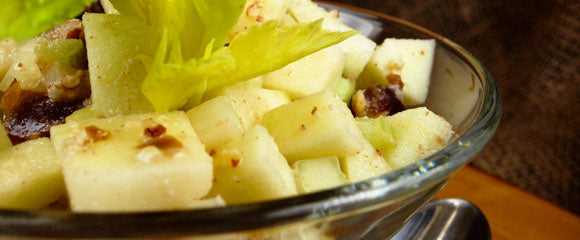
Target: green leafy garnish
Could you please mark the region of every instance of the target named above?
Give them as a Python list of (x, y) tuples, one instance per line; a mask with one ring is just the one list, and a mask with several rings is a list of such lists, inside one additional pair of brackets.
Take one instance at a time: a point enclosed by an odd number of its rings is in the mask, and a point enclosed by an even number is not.
[(2, 0), (0, 8), (0, 39), (11, 38), (17, 41), (23, 41), (31, 38), (49, 29), (55, 25), (68, 19), (77, 16), (83, 12), (87, 6), (94, 2), (94, 0)]
[(129, 15), (139, 19), (156, 29), (162, 37), (155, 56), (141, 56), (141, 60), (147, 65), (148, 73), (141, 87), (143, 93), (159, 113), (178, 109), (186, 103), (195, 105), (200, 103), (205, 92), (250, 79), (275, 70), (322, 49), (338, 43), (356, 34), (354, 31), (344, 32), (331, 32), (322, 29), (322, 20), (311, 23), (304, 23), (278, 28), (278, 21), (268, 21), (236, 36), (228, 47), (224, 47), (228, 31), (236, 24), (245, 4), (246, 0), (185, 0), (181, 1), (169, 0), (112, 0), (113, 5), (122, 14)]
[(208, 90), (211, 90), (253, 78), (269, 72), (274, 71), (315, 52), (341, 42), (349, 38), (357, 33), (356, 31), (340, 32), (333, 32), (322, 29), (322, 19), (309, 23), (303, 23), (277, 28), (278, 23), (275, 21), (269, 21), (264, 23), (260, 26), (251, 28), (247, 31), (241, 33), (232, 40), (229, 47), (231, 53), (237, 63), (237, 68), (232, 73), (222, 77), (212, 78), (208, 83)]
[(143, 93), (158, 112), (164, 112), (176, 109), (184, 105), (188, 99), (194, 96), (199, 96), (199, 102), (205, 91), (207, 80), (211, 76), (225, 74), (235, 67), (235, 61), (223, 46), (225, 42), (227, 33), (236, 23), (244, 7), (245, 0), (226, 0), (222, 1), (206, 0), (185, 0), (181, 1), (167, 0), (113, 0), (112, 3), (121, 14), (133, 16), (150, 25), (162, 35), (162, 40), (159, 45), (155, 56), (141, 56), (142, 60), (148, 67), (148, 74), (141, 87)]

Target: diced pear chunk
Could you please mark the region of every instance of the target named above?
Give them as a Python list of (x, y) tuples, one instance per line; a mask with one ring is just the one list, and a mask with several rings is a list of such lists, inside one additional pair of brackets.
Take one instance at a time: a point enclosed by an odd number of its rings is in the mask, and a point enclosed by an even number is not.
[[(376, 47), (376, 43), (361, 34), (358, 34), (336, 45), (345, 54), (345, 67), (343, 75), (347, 78), (353, 80), (357, 79), (360, 74), (371, 57)], [(310, 0), (295, 0), (289, 5), (288, 12), (298, 23), (315, 21), (324, 17), (323, 29), (334, 31), (348, 31), (353, 29), (338, 20), (335, 12), (329, 12), (319, 6)]]
[(344, 67), (345, 59), (342, 53), (338, 48), (331, 47), (319, 51), (290, 64), (279, 70), (263, 75), (263, 84), (264, 88), (285, 91), (290, 97), (294, 99), (310, 95), (335, 86), (337, 80), (342, 74)]
[(60, 198), (65, 192), (64, 182), (60, 166), (53, 146), (49, 139), (45, 138), (33, 140), (22, 143), (11, 148), (0, 151), (0, 208), (27, 209), (38, 209), (44, 207)]
[(191, 204), (205, 196), (209, 192), (213, 175), (212, 159), (205, 151), (184, 112), (174, 112), (165, 114), (153, 114), (122, 116), (110, 118), (75, 121), (53, 127), (51, 133), (57, 152), (63, 160), (62, 165), (72, 210), (81, 212), (174, 210), (188, 208)]
[(260, 25), (262, 23), (271, 20), (276, 20), (280, 21), (284, 16), (288, 7), (290, 0), (246, 0), (246, 3), (244, 9), (241, 14), (236, 25), (232, 28), (228, 34), (228, 42), (232, 40), (236, 35), (254, 26)]
[(454, 133), (451, 126), (446, 120), (424, 107), (420, 107), (403, 111), (387, 118), (389, 124), (395, 139), (395, 145), (389, 152), (382, 152), (385, 158), (393, 168), (397, 169), (419, 160), (443, 148), (451, 139)]
[(220, 96), (203, 103), (187, 112), (187, 115), (191, 122), (193, 127), (201, 141), (205, 146), (207, 151), (210, 151), (218, 146), (234, 139), (242, 134), (244, 130), (241, 122), (234, 109), (227, 98), (223, 96)]
[(12, 144), (6, 132), (4, 127), (0, 124), (0, 150), (2, 150), (8, 148), (12, 146)]
[(323, 158), (304, 160), (296, 161), (294, 164), (294, 173), (296, 180), (298, 192), (302, 194), (319, 191), (343, 185), (348, 183), (347, 177), (342, 173), (339, 162), (338, 157), (329, 157), (327, 158)]
[(427, 97), (429, 90), (429, 86), (434, 57), (435, 47), (436, 43), (433, 39), (427, 40), (397, 39), (387, 38), (377, 49), (361, 75), (357, 81), (357, 89), (371, 87), (377, 84), (396, 84), (396, 81), (391, 83), (389, 79), (400, 79), (403, 84), (404, 101), (403, 102), (405, 106), (413, 106), (423, 104)]
[(390, 165), (374, 147), (361, 135), (358, 136), (363, 139), (361, 140), (364, 144), (363, 150), (355, 154), (340, 158), (341, 163), (341, 167), (348, 179), (352, 182), (360, 181), (383, 174), (392, 170), (393, 169)]
[(296, 100), (292, 103), (281, 106), (265, 114), (262, 120), (262, 124), (266, 127), (273, 137), (280, 148), (280, 150), (291, 163), (298, 160), (334, 156), (340, 157), (355, 154), (363, 149), (363, 144), (361, 138), (355, 137), (361, 134), (356, 125), (354, 118), (345, 103), (341, 101), (331, 89), (303, 98)]
[(291, 168), (279, 151), (276, 145), (266, 129), (260, 125), (256, 125), (241, 136), (219, 148), (214, 156), (214, 161), (215, 175), (213, 187), (209, 196), (221, 195), (227, 204), (236, 204), (269, 200), (297, 195), (297, 191)]
[(95, 111), (108, 117), (111, 116), (153, 112), (153, 107), (142, 93), (140, 86), (145, 77), (147, 72), (144, 65), (137, 58), (139, 54), (154, 56), (159, 37), (154, 30), (138, 19), (123, 15), (93, 14), (88, 13), (83, 15), (83, 23), (85, 35), (92, 93), (91, 97), (93, 105)]

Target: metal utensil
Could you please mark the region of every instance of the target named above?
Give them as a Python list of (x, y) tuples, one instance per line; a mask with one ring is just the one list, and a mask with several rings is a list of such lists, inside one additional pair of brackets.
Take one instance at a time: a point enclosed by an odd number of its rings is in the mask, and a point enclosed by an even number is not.
[(421, 239), (446, 240), (461, 240), (465, 239), (474, 240), (487, 240), (491, 239), (491, 235), (489, 225), (484, 215), (479, 208), (470, 202), (462, 199), (441, 199), (427, 204), (414, 215), (393, 238), (393, 240), (417, 240)]

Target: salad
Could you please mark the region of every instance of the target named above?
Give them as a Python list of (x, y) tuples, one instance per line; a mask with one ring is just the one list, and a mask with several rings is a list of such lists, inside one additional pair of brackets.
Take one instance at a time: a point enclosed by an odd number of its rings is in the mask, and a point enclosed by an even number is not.
[(101, 0), (98, 4), (85, 0), (32, 1), (8, 1), (7, 8), (19, 11), (0, 10), (0, 85), (2, 125), (0, 129), (0, 208), (19, 209), (51, 208), (64, 201), (66, 208), (76, 212), (124, 212), (177, 210), (215, 207), (271, 200), (305, 194), (367, 179), (410, 164), (444, 147), (453, 137), (452, 127), (446, 120), (422, 106), (427, 97), (436, 41), (387, 38), (379, 45), (339, 21), (339, 12), (325, 10), (309, 0)]

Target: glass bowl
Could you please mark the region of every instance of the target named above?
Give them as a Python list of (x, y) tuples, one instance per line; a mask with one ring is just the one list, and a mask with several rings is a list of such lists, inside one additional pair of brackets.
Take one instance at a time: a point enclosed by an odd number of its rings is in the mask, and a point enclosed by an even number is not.
[(453, 126), (457, 134), (455, 140), (436, 153), (413, 164), (371, 179), (320, 192), (272, 201), (209, 209), (166, 212), (110, 214), (78, 214), (62, 211), (20, 211), (0, 210), (0, 239), (284, 239), (385, 239), (393, 235), (412, 214), (440, 190), (454, 172), (469, 162), (471, 158), (485, 146), (497, 128), (501, 114), (501, 103), (498, 87), (492, 76), (481, 63), (463, 48), (449, 40), (430, 31), (400, 19), (370, 11), (347, 6), (327, 3), (322, 5), (328, 8), (338, 8), (341, 12), (340, 16), (343, 21), (378, 43), (387, 37), (408, 38), (434, 38), (437, 43), (431, 86), (426, 106), (434, 112), (446, 118)]

